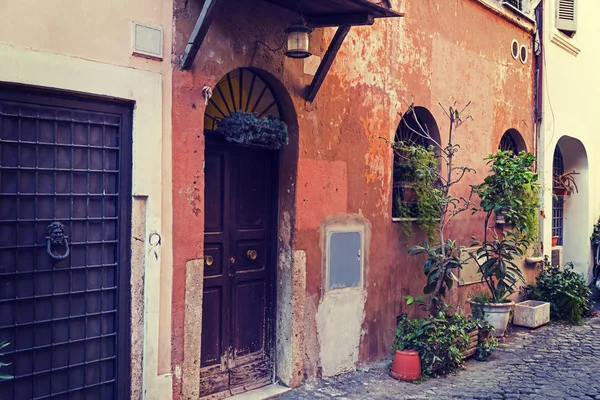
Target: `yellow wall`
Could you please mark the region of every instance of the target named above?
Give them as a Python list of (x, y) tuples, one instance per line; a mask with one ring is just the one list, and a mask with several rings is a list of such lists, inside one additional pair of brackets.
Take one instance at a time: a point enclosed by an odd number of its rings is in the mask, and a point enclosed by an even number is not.
[(596, 155), (600, 148), (600, 139), (597, 121), (598, 109), (597, 95), (600, 90), (600, 80), (597, 75), (600, 70), (600, 55), (598, 48), (600, 33), (600, 25), (596, 22), (600, 16), (600, 3), (592, 1), (577, 1), (577, 31), (572, 38), (555, 29), (556, 1), (545, 1), (544, 6), (544, 44), (543, 85), (544, 99), (540, 154), (540, 172), (544, 182), (544, 209), (546, 217), (543, 221), (543, 237), (545, 249), (550, 249), (552, 232), (552, 162), (554, 150), (560, 139), (565, 163), (565, 173), (576, 169), (579, 175), (574, 176), (580, 191), (565, 200), (564, 239), (563, 254), (564, 262), (573, 261), (577, 272), (589, 275), (592, 264), (589, 238), (594, 224), (600, 214), (600, 186), (595, 183), (595, 172), (599, 167)]

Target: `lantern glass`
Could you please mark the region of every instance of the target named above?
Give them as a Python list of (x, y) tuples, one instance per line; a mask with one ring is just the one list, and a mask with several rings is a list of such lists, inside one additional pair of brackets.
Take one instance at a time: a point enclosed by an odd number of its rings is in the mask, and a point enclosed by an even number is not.
[(311, 29), (304, 26), (298, 26), (297, 25), (286, 29), (287, 35), (287, 50), (285, 53), (286, 56), (293, 58), (305, 58), (310, 56), (311, 54), (309, 50), (309, 36)]

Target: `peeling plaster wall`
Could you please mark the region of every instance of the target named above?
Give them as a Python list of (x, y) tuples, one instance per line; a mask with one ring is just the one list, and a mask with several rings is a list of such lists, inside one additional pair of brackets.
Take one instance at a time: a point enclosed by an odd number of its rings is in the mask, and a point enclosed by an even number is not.
[(362, 288), (351, 287), (342, 289), (332, 290), (324, 295), (316, 316), (317, 330), (320, 348), (320, 360), (323, 378), (355, 370), (355, 366), (359, 360), (359, 350), (362, 328), (364, 307), (366, 296)]
[[(405, 2), (406, 18), (377, 20), (373, 26), (352, 27), (314, 103), (304, 101), (305, 89), (313, 77), (302, 60), (288, 59), (256, 42), (260, 40), (275, 49), (282, 43), (284, 27), (298, 16), (264, 1), (224, 0), (190, 71), (180, 71), (175, 65), (173, 75), (173, 172), (174, 244), (175, 250), (173, 296), (173, 369), (177, 369), (183, 359), (184, 326), (189, 323), (183, 306), (185, 294), (185, 261), (202, 256), (203, 236), (203, 103), (200, 88), (213, 85), (228, 72), (239, 67), (256, 67), (278, 81), (289, 99), (286, 106), (297, 134), (281, 155), (277, 293), (276, 374), (285, 384), (296, 385), (304, 378), (333, 373), (353, 364), (380, 360), (389, 356), (396, 316), (405, 311), (403, 295), (421, 293), (424, 282), (421, 259), (407, 257), (407, 247), (424, 239), (418, 229), (411, 239), (405, 237), (397, 223), (391, 221), (391, 183), (392, 151), (380, 137), (393, 138), (399, 119), (398, 113), (412, 97), (416, 104), (427, 108), (435, 116), (443, 140), (447, 135), (447, 124), (438, 104), (473, 101), (469, 109), (474, 118), (459, 129), (455, 140), (463, 146), (456, 162), (474, 167), (478, 174), (467, 178), (455, 194), (468, 194), (470, 183), (479, 183), (487, 171), (483, 157), (496, 150), (503, 132), (512, 127), (520, 132), (529, 151), (534, 151), (532, 103), (533, 70), (531, 59), (524, 65), (510, 55), (511, 40), (516, 39), (530, 48), (530, 34), (471, 0), (444, 2)], [(341, 295), (323, 295), (324, 259), (321, 229), (329, 217), (341, 214), (358, 215), (371, 225), (370, 242), (373, 250), (365, 260), (363, 301), (340, 302)], [(181, 54), (199, 12), (199, 4), (178, 0), (175, 4), (174, 57)], [(339, 310), (351, 316), (352, 326), (342, 344), (347, 353), (339, 363), (329, 352), (336, 328), (324, 317)], [(482, 236), (483, 216), (466, 214), (457, 219), (450, 235), (460, 241), (468, 241), (471, 235)], [(311, 35), (311, 51), (322, 58), (336, 29), (316, 29)], [(462, 308), (468, 294), (482, 287), (473, 285), (456, 289), (449, 301)], [(174, 397), (180, 396), (180, 380), (174, 378)], [(188, 194), (194, 193), (193, 206)], [(358, 344), (358, 354), (352, 350)]]

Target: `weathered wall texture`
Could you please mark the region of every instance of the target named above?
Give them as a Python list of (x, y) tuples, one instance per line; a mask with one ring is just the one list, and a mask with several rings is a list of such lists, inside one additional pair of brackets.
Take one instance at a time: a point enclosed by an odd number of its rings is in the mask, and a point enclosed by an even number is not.
[[(297, 134), (281, 155), (278, 288), (277, 301), (278, 329), (276, 333), (278, 376), (285, 384), (295, 385), (304, 377), (340, 372), (356, 363), (379, 360), (388, 356), (397, 316), (406, 311), (403, 295), (420, 295), (424, 282), (421, 259), (407, 257), (407, 247), (424, 239), (418, 231), (408, 240), (397, 223), (391, 221), (391, 190), (392, 151), (380, 137), (393, 138), (404, 102), (414, 98), (415, 103), (430, 110), (436, 119), (443, 140), (447, 138), (447, 124), (438, 104), (473, 102), (468, 110), (474, 118), (458, 130), (456, 141), (462, 146), (457, 162), (477, 169), (478, 174), (466, 179), (456, 194), (467, 194), (468, 184), (480, 182), (487, 170), (483, 158), (496, 149), (503, 133), (510, 128), (519, 130), (529, 150), (533, 152), (532, 64), (512, 59), (509, 46), (514, 38), (530, 47), (530, 34), (470, 0), (446, 2), (407, 2), (406, 18), (378, 20), (370, 27), (352, 27), (314, 103), (307, 103), (302, 96), (313, 75), (305, 74), (304, 61), (285, 58), (281, 51), (272, 52), (256, 40), (277, 49), (283, 40), (283, 30), (296, 15), (264, 1), (227, 0), (219, 10), (190, 71), (173, 70), (173, 172), (174, 241), (173, 324), (173, 368), (177, 371), (183, 360), (184, 326), (190, 323), (184, 311), (186, 261), (203, 255), (203, 103), (200, 89), (205, 85), (214, 86), (225, 73), (240, 67), (255, 66), (278, 80), (288, 111), (287, 123), (297, 127)], [(363, 297), (353, 296), (352, 301), (340, 300), (344, 292), (324, 294), (324, 257), (320, 230), (327, 217), (338, 214), (357, 214), (371, 224), (371, 250), (365, 263)], [(199, 11), (197, 3), (178, 0), (175, 7), (174, 55), (181, 55)], [(455, 223), (450, 235), (457, 240), (468, 242), (470, 235), (482, 236), (483, 217), (466, 213)], [(311, 34), (312, 53), (322, 57), (334, 33), (335, 29), (317, 29)], [(335, 361), (331, 342), (334, 330), (347, 330), (339, 343), (348, 352), (343, 361)], [(462, 308), (469, 293), (482, 288), (478, 285), (457, 289), (449, 300)], [(326, 316), (342, 313), (350, 316), (344, 329)], [(181, 395), (181, 380), (174, 379), (174, 397)]]

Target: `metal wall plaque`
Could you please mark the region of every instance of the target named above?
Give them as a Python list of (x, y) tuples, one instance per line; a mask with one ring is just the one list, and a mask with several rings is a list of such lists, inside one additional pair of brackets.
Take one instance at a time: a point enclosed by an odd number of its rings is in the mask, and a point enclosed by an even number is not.
[(327, 258), (326, 262), (327, 270), (327, 290), (351, 287), (362, 286), (362, 276), (363, 254), (362, 231), (337, 231), (328, 233), (327, 248)]

